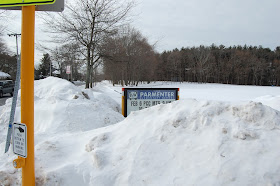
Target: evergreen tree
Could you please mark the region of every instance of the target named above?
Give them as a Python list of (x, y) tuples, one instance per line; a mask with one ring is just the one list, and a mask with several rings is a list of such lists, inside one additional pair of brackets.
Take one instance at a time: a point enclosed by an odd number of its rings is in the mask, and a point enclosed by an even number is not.
[[(41, 62), (39, 66), (38, 70), (36, 70), (35, 75), (36, 73), (36, 78), (39, 78), (37, 77), (41, 78), (46, 77), (51, 75), (50, 72), (50, 65), (52, 65), (51, 63), (51, 59), (49, 54), (47, 53), (45, 54), (43, 54), (43, 59), (42, 57)], [(52, 66), (51, 69), (52, 73), (54, 69), (53, 68)]]

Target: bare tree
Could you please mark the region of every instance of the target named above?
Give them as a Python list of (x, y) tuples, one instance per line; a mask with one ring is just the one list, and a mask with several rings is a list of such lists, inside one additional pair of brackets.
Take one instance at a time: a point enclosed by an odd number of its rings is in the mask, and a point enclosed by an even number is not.
[(170, 72), (170, 77), (171, 79), (169, 80), (176, 81), (182, 81), (182, 69), (183, 69), (181, 65), (182, 57), (180, 51), (176, 50), (174, 50), (173, 53), (168, 56), (167, 61), (168, 59), (168, 63), (167, 65), (168, 69)]
[(10, 53), (9, 49), (7, 47), (6, 42), (5, 44), (2, 38), (1, 39), (1, 34), (0, 37), (0, 54), (6, 53), (4, 54)]
[(126, 27), (121, 30), (115, 36), (106, 38), (103, 44), (103, 51), (104, 67), (105, 75), (111, 79), (114, 83), (118, 83), (119, 80), (121, 84), (127, 85), (132, 84), (137, 86), (140, 81), (151, 81), (154, 75), (156, 56), (153, 48), (148, 42), (146, 38), (142, 36), (140, 32), (130, 27)]
[(198, 82), (207, 82), (203, 79), (205, 79), (206, 70), (207, 72), (209, 69), (209, 59), (211, 55), (211, 52), (209, 48), (202, 46), (200, 46), (196, 51), (194, 54), (194, 58), (196, 63), (196, 73)]
[(100, 59), (102, 55), (100, 52), (99, 47), (105, 35), (112, 34), (115, 32), (117, 26), (121, 24), (128, 16), (128, 14), (134, 5), (132, 1), (104, 0), (78, 0), (73, 4), (68, 4), (66, 7), (66, 12), (60, 13), (58, 18), (51, 15), (51, 19), (46, 20), (49, 26), (49, 28), (55, 32), (63, 33), (63, 42), (78, 42), (81, 46), (81, 53), (86, 61), (87, 65), (86, 80), (86, 88), (92, 87), (92, 76), (94, 71), (100, 63)]
[(6, 23), (10, 21), (7, 21), (7, 19), (10, 19), (10, 12), (7, 10), (0, 10), (0, 22), (1, 20), (0, 29), (0, 36), (3, 36), (4, 31), (6, 28), (5, 24), (4, 23), (8, 24)]
[(68, 78), (67, 74), (66, 73), (66, 67), (68, 64), (71, 68), (71, 76), (69, 77), (71, 81), (81, 79), (80, 75), (79, 70), (84, 63), (83, 62), (80, 58), (79, 45), (76, 43), (68, 43), (70, 44), (65, 44), (60, 47), (56, 48), (54, 48), (56, 49), (51, 51), (52, 57), (52, 59), (58, 68), (60, 73), (60, 77), (64, 78), (64, 79)]

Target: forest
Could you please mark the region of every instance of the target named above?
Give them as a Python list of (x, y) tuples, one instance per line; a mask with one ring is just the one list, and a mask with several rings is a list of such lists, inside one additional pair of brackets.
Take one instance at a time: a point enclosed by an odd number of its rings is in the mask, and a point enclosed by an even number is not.
[(188, 48), (182, 48), (181, 50), (175, 49), (172, 51), (166, 51), (161, 54), (156, 76), (155, 74), (156, 80), (178, 81), (182, 81), (206, 83), (218, 83), (244, 85), (267, 85), (280, 86), (280, 49), (278, 46), (273, 52), (271, 49), (267, 48), (252, 46), (234, 46), (226, 47), (222, 45), (216, 47), (214, 44), (210, 46), (203, 46)]
[(106, 79), (111, 80), (115, 83), (119, 83), (127, 85), (131, 84), (136, 85), (142, 81), (168, 81), (187, 82), (210, 83), (236, 84), (239, 85), (259, 85), (280, 86), (280, 46), (273, 51), (271, 49), (260, 46), (234, 46), (226, 47), (223, 45), (217, 46), (213, 44), (209, 46), (189, 47), (156, 53), (152, 46), (147, 43), (147, 39), (142, 36), (138, 31), (131, 31), (131, 33), (115, 38), (110, 38), (107, 42), (107, 48), (103, 59), (104, 73)]

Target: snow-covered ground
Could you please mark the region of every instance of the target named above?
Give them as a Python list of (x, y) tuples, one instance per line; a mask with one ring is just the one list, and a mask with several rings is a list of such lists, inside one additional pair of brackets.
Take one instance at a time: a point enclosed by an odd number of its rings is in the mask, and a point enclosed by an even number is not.
[[(159, 105), (130, 114), (126, 119), (121, 114), (121, 86), (112, 86), (107, 80), (100, 83), (92, 89), (86, 90), (81, 86), (77, 87), (67, 81), (56, 78), (48, 78), (43, 80), (35, 81), (35, 161), (36, 185), (58, 186), (95, 185), (105, 186), (172, 185), (186, 186), (184, 185), (280, 185), (280, 129), (280, 87), (235, 86), (231, 85), (159, 82), (148, 84), (140, 84), (140, 87), (165, 87), (180, 88), (180, 100), (166, 105)], [(21, 185), (21, 170), (13, 169), (12, 162), (16, 157), (11, 148), (7, 154), (0, 154), (0, 185)], [(9, 98), (5, 105), (0, 107), (0, 152), (4, 151), (11, 102)], [(20, 102), (18, 102), (15, 121), (20, 121)]]

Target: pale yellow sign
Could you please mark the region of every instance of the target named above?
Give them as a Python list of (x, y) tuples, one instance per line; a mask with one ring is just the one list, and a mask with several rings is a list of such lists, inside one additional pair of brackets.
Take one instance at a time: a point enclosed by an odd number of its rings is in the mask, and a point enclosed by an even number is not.
[(20, 6), (37, 5), (51, 4), (55, 3), (55, 0), (0, 0), (0, 7), (5, 7)]

